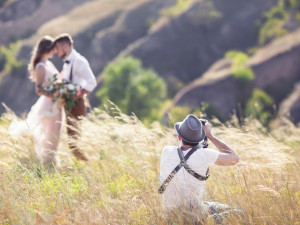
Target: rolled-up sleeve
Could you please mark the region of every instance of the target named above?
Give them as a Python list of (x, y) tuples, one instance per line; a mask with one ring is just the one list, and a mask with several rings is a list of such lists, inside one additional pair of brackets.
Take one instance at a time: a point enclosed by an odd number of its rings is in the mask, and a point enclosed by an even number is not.
[(217, 151), (212, 149), (206, 148), (205, 151), (208, 165), (214, 165), (219, 156), (220, 152)]
[(95, 88), (97, 85), (96, 79), (94, 73), (93, 73), (87, 60), (82, 58), (78, 64), (78, 74), (80, 74), (81, 78), (80, 84), (81, 88), (86, 90), (90, 92), (92, 92)]

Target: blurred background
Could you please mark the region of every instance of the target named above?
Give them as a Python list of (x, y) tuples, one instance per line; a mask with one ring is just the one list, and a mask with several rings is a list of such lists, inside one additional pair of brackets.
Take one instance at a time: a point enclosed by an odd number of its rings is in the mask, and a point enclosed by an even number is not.
[[(178, 139), (172, 126), (174, 122), (184, 119), (188, 113), (211, 120), (214, 134), (235, 149), (241, 160), (234, 168), (218, 167), (210, 168), (212, 176), (208, 181), (204, 200), (220, 202), (245, 210), (245, 218), (231, 217), (228, 224), (299, 224), (300, 218), (300, 19), (300, 0), (0, 0), (0, 175), (0, 224), (171, 224), (187, 224), (167, 219), (163, 213), (161, 197), (158, 193), (161, 149), (167, 145), (179, 145)], [(14, 116), (6, 107), (24, 118), (38, 98), (33, 84), (28, 77), (27, 67), (33, 46), (44, 35), (55, 36), (63, 32), (69, 32), (74, 38), (75, 49), (87, 58), (97, 79), (97, 89), (88, 95), (92, 111), (82, 119), (82, 135), (77, 144), (89, 158), (90, 163), (83, 163), (73, 159), (68, 146), (67, 132), (63, 128), (57, 153), (62, 163), (61, 169), (42, 167), (37, 159), (34, 147), (34, 140), (30, 136), (14, 140), (8, 132), (8, 127)], [(62, 61), (55, 56), (52, 60), (58, 69), (62, 70)], [(115, 103), (123, 113), (108, 101)]]
[[(73, 36), (76, 50), (87, 58), (97, 79), (98, 85), (95, 91), (89, 95), (91, 107), (102, 107), (111, 99), (125, 114), (133, 113), (145, 123), (159, 121), (165, 124), (171, 124), (185, 117), (189, 112), (207, 118), (216, 117), (223, 122), (235, 116), (241, 124), (246, 118), (255, 118), (268, 127), (272, 121), (278, 121), (282, 118), (287, 118), (299, 127), (300, 118), (300, 0), (294, 0), (129, 0), (0, 0), (0, 102), (5, 104), (19, 116), (25, 115), (38, 98), (35, 92), (34, 85), (28, 78), (27, 66), (34, 44), (44, 35), (55, 36), (63, 32), (68, 32)], [(54, 56), (53, 61), (60, 71), (62, 68), (62, 61)], [(5, 113), (5, 108), (1, 104), (0, 113)]]

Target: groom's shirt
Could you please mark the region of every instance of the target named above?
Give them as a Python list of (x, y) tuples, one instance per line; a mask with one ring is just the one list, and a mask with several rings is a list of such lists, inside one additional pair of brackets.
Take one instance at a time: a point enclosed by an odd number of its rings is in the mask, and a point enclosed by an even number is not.
[[(94, 75), (86, 58), (81, 55), (74, 49), (73, 49), (69, 56), (63, 60), (68, 63), (64, 63), (63, 68), (63, 78), (70, 81), (74, 84), (79, 85), (81, 88), (86, 90), (90, 92), (94, 90), (97, 85), (97, 83)], [(72, 69), (72, 78), (71, 75), (71, 67)]]

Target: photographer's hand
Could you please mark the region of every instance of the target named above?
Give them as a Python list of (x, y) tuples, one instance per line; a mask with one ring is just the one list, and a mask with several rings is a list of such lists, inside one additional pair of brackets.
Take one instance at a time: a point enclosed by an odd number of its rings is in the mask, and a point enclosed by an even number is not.
[(206, 121), (204, 126), (203, 127), (204, 130), (207, 138), (209, 138), (209, 139), (213, 136), (211, 131), (211, 127), (208, 121)]

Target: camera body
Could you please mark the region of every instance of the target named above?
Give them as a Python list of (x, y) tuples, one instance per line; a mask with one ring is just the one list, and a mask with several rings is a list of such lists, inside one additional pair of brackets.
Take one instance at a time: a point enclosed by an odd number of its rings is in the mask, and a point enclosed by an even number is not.
[(201, 119), (199, 119), (202, 125), (205, 126), (207, 120)]
[[(206, 136), (203, 141), (203, 145), (204, 147), (202, 148), (207, 148), (208, 146), (208, 139)], [(204, 125), (205, 127), (205, 125), (207, 121), (208, 120), (200, 119), (200, 121), (203, 127)]]

